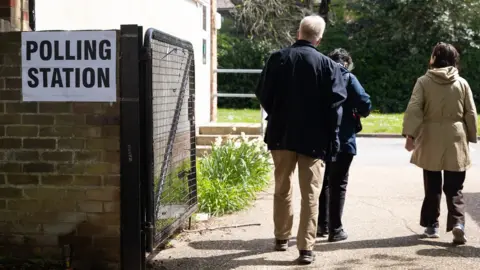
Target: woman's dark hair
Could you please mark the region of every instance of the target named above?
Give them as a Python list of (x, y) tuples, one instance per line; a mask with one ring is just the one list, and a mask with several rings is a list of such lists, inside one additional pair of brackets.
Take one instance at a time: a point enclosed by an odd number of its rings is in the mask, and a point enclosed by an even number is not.
[(330, 58), (334, 61), (343, 65), (346, 63), (347, 63), (347, 67), (350, 69), (353, 65), (353, 61), (348, 51), (342, 48), (337, 48), (328, 54), (329, 58)]
[(459, 67), (460, 55), (456, 49), (453, 45), (447, 43), (439, 42), (433, 49), (432, 53), (432, 57), (435, 59), (431, 65), (432, 68), (440, 68), (452, 66), (455, 67)]

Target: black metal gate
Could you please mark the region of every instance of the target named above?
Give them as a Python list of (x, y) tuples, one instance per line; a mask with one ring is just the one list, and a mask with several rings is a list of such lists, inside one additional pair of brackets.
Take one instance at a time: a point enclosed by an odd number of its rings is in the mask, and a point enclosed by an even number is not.
[(121, 27), (121, 52), (120, 56), (121, 68), (121, 153), (122, 159), (121, 168), (121, 200), (122, 268), (132, 270), (145, 268), (145, 254), (151, 252), (171, 236), (197, 209), (196, 162), (195, 125), (195, 68), (193, 47), (190, 43), (154, 29), (148, 29), (142, 39), (142, 28), (135, 25)]
[(196, 209), (197, 204), (196, 185), (196, 161), (194, 105), (195, 89), (194, 81), (195, 77), (194, 52), (191, 44), (162, 32), (154, 29), (148, 29), (145, 35), (144, 44), (146, 52), (146, 97), (145, 112), (146, 130), (145, 143), (147, 182), (145, 193), (146, 197), (146, 223), (152, 232), (147, 240), (148, 251), (159, 245), (171, 235)]

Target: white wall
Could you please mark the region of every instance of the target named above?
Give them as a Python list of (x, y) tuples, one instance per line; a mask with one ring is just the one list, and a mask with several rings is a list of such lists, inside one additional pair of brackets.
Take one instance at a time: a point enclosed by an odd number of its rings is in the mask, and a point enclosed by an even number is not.
[[(207, 7), (207, 31), (203, 31), (203, 24), (202, 5), (193, 0), (36, 0), (36, 31), (50, 30), (119, 29), (121, 24), (137, 24), (144, 27), (144, 31), (151, 27), (191, 42), (194, 48), (196, 68), (196, 109), (196, 121), (198, 125), (209, 121), (210, 109), (210, 17), (209, 0), (201, 0)], [(207, 40), (207, 62), (203, 65), (203, 57), (202, 38)]]

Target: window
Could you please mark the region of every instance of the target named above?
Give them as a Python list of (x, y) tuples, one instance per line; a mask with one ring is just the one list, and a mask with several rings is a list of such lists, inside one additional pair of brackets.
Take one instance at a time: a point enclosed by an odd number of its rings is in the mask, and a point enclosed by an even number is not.
[(207, 43), (206, 39), (203, 39), (203, 64), (206, 65), (207, 61)]
[(205, 30), (206, 32), (207, 28), (207, 8), (204, 4), (203, 6), (203, 10), (202, 8), (203, 12), (202, 11), (203, 15), (203, 30)]

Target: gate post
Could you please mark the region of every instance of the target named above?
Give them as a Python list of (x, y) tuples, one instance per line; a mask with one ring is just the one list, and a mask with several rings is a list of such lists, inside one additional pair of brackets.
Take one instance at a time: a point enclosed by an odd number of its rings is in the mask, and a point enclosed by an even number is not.
[(142, 36), (143, 32), (142, 27), (135, 25), (121, 25), (120, 50), (120, 118), (121, 176), (121, 269), (130, 270), (145, 269), (145, 252), (142, 237), (143, 236), (142, 229), (141, 202), (140, 161), (141, 155), (140, 148), (141, 134), (139, 93), (141, 84), (139, 67), (140, 63), (140, 55), (142, 44)]

